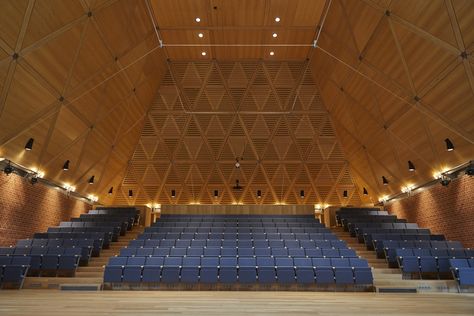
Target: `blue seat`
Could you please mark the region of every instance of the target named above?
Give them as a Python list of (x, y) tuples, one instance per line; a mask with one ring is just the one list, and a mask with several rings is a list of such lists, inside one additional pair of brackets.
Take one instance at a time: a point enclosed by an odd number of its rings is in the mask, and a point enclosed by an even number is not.
[(191, 247), (205, 247), (206, 245), (206, 239), (195, 239), (191, 241)]
[(464, 286), (473, 286), (474, 284), (474, 268), (472, 267), (468, 268), (459, 268), (458, 271), (458, 279), (459, 285)]
[(356, 258), (357, 256), (356, 252), (352, 249), (337, 249), (339, 250), (339, 254), (341, 257), (348, 258)]
[(142, 282), (152, 283), (156, 283), (160, 282), (161, 272), (162, 269), (161, 265), (155, 265), (151, 263), (155, 263), (151, 259), (155, 259), (161, 258), (163, 262), (163, 257), (148, 257), (147, 260), (146, 264), (143, 268), (142, 275)]
[(175, 244), (176, 240), (174, 239), (162, 239), (160, 242), (160, 247), (171, 247), (175, 246)]
[(369, 285), (373, 284), (373, 277), (372, 273), (371, 268), (367, 267), (355, 267), (354, 270), (354, 274), (355, 284), (360, 285)]
[[(145, 240), (142, 246), (144, 247), (151, 248), (155, 248), (160, 246), (160, 244), (161, 240), (153, 239), (149, 239), (151, 240)], [(132, 246), (132, 243), (130, 242), (129, 246)]]
[(305, 251), (305, 255), (310, 258), (314, 258), (312, 257), (318, 258), (323, 257), (322, 252), (322, 250), (318, 248), (306, 248)]
[(141, 266), (145, 265), (146, 259), (146, 257), (129, 257), (127, 260), (126, 266)]
[(335, 258), (340, 257), (339, 250), (337, 249), (322, 249), (322, 255), (327, 258)]
[(237, 248), (235, 247), (222, 247), (221, 252), (221, 256), (237, 257)]
[(315, 247), (315, 242), (312, 240), (301, 240), (300, 238), (300, 246), (306, 249), (307, 248), (315, 248), (316, 246)]
[(197, 283), (199, 280), (199, 273), (201, 262), (201, 258), (199, 257), (185, 257), (183, 259), (181, 271), (181, 279), (180, 277), (181, 282), (188, 283)]
[(123, 282), (132, 283), (136, 283), (141, 282), (142, 272), (142, 266), (125, 266), (123, 270)]
[(219, 239), (208, 239), (206, 243), (206, 247), (221, 247), (222, 245), (222, 241)]
[(304, 257), (306, 256), (305, 252), (303, 248), (289, 248), (288, 251), (288, 255), (294, 258), (299, 257)]
[(257, 271), (256, 264), (257, 266), (256, 259), (253, 257), (239, 257), (238, 260), (238, 279), (240, 283), (252, 283), (256, 282), (257, 278)]
[(300, 242), (297, 240), (285, 240), (284, 243), (285, 247), (290, 248), (288, 249), (293, 248), (300, 248)]
[(246, 257), (253, 256), (254, 254), (254, 249), (252, 248), (240, 248), (239, 246), (238, 251), (238, 256), (241, 257)]
[(322, 266), (318, 266), (316, 265), (315, 269), (316, 283), (319, 284), (333, 284), (334, 282), (334, 276), (333, 269), (330, 267)]
[(270, 256), (271, 254), (271, 248), (267, 247), (265, 248), (255, 248), (254, 251), (255, 255), (258, 256)]
[(362, 268), (367, 268), (369, 267), (368, 262), (367, 260), (358, 258), (349, 258), (351, 268), (352, 267), (356, 268), (364, 267)]
[(120, 256), (128, 257), (130, 256), (134, 256), (137, 250), (137, 248), (122, 248), (120, 251)]
[(217, 257), (202, 257), (201, 260), (200, 278), (200, 282), (205, 283), (216, 283), (218, 280), (218, 274), (219, 258)]
[(219, 282), (224, 283), (233, 283), (237, 282), (237, 257), (221, 257), (220, 260), (219, 267), (220, 265), (219, 272)]
[(350, 267), (350, 262), (348, 258), (331, 258), (331, 265), (334, 267)]
[(220, 256), (221, 252), (221, 248), (213, 247), (207, 247), (209, 248), (204, 248), (204, 256), (212, 257), (216, 257)]
[(121, 256), (117, 257), (110, 257), (108, 263), (109, 266), (123, 266), (127, 264), (127, 257), (124, 257)]
[(182, 263), (182, 258), (180, 257), (165, 257), (163, 267), (161, 273), (161, 281), (164, 283), (175, 283), (179, 282), (180, 271)]
[(145, 266), (152, 266), (159, 267), (163, 266), (165, 257), (160, 257), (154, 256), (152, 257), (146, 257), (145, 260)]
[(403, 261), (402, 272), (407, 273), (419, 273), (420, 270), (419, 265), (419, 261), (418, 257), (413, 257), (415, 256), (411, 257), (403, 257)]
[(186, 248), (191, 246), (191, 240), (177, 240), (175, 243), (175, 247), (178, 248)]
[(279, 257), (286, 256), (284, 257), (288, 256), (288, 249), (286, 248), (271, 248), (271, 252), (272, 256), (276, 257), (277, 256), (281, 256)]
[(313, 266), (312, 261), (310, 258), (294, 258), (294, 261), (296, 276), (297, 283), (308, 284), (314, 283), (315, 282), (315, 278)]
[(256, 257), (257, 261), (257, 267), (258, 279), (259, 283), (272, 283), (276, 282), (276, 278), (275, 263), (274, 258), (269, 256), (264, 256), (260, 257)]
[(338, 284), (345, 285), (349, 285), (354, 283), (354, 279), (353, 272), (352, 268), (350, 267), (335, 266), (334, 271), (335, 283)]
[(112, 265), (108, 265), (105, 267), (104, 274), (104, 282), (107, 283), (118, 283), (122, 282), (122, 275), (123, 267), (121, 266), (116, 265), (110, 266)]
[(186, 256), (187, 249), (185, 248), (171, 248), (170, 251), (170, 256), (174, 256), (176, 257), (181, 256)]
[(253, 241), (251, 240), (239, 240), (237, 244), (237, 247), (242, 248), (249, 248), (253, 247)]
[(438, 272), (437, 261), (435, 257), (430, 257), (425, 256), (419, 258), (420, 270), (420, 272), (425, 273), (436, 273)]
[(12, 283), (17, 284), (18, 288), (21, 288), (22, 286), (23, 281), (26, 275), (27, 267), (28, 266), (22, 265), (8, 265), (4, 267), (3, 266), (3, 270), (2, 283)]
[(172, 248), (166, 247), (160, 247), (158, 248), (154, 248), (153, 251), (153, 256), (162, 256), (160, 257), (168, 256), (170, 253), (170, 249)]
[(200, 256), (204, 255), (204, 248), (198, 247), (189, 247), (188, 249), (187, 247), (186, 254), (188, 256), (192, 256), (197, 257), (195, 256)]
[(294, 263), (292, 258), (285, 258), (279, 257), (275, 259), (276, 271), (277, 275), (277, 279), (279, 283), (291, 283), (295, 282), (295, 276)]
[(135, 256), (149, 256), (153, 255), (154, 248), (138, 248), (136, 251)]
[(313, 266), (316, 267), (332, 267), (331, 260), (328, 258), (312, 258)]

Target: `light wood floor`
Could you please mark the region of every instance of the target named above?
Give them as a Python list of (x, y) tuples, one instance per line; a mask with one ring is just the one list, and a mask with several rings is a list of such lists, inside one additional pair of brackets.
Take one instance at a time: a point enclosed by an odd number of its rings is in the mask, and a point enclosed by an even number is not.
[(362, 315), (474, 315), (474, 295), (458, 294), (390, 294), (360, 293), (254, 292), (168, 292), (161, 291), (151, 292), (67, 292), (40, 290), (24, 290), (20, 291), (0, 291), (0, 316), (13, 315), (57, 316), (92, 315), (218, 315), (222, 316), (235, 315), (343, 315), (347, 316)]

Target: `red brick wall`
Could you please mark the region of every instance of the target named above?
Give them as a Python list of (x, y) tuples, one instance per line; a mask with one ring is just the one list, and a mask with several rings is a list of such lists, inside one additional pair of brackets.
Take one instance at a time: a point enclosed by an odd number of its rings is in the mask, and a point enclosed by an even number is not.
[(57, 190), (38, 183), (33, 186), (26, 179), (14, 174), (8, 176), (0, 171), (0, 246), (7, 246), (16, 243), (16, 239), (31, 238), (35, 232), (44, 232), (50, 226), (57, 226), (59, 222), (68, 220), (72, 217), (76, 217), (92, 207), (84, 202), (68, 196)]
[(401, 218), (405, 218), (410, 222), (416, 222), (421, 227), (429, 228), (433, 233), (444, 234), (447, 239), (461, 241), (465, 247), (474, 247), (474, 177), (462, 176), (452, 181), (446, 188), (440, 185), (436, 185), (404, 199), (392, 202), (387, 205), (385, 209)]

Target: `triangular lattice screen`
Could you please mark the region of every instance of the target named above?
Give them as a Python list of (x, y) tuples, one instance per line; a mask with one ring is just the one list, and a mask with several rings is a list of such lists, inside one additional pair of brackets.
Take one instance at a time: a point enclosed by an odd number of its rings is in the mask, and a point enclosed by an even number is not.
[[(144, 128), (120, 190), (114, 202), (118, 204), (136, 204), (153, 202), (167, 204), (183, 203), (222, 204), (242, 203), (249, 204), (310, 204), (326, 202), (336, 204), (361, 203), (340, 145), (336, 137), (332, 122), (322, 103), (318, 91), (306, 62), (247, 62), (172, 62), (148, 114)], [(242, 190), (234, 190), (237, 179)], [(240, 168), (235, 168), (236, 158), (240, 160)], [(344, 198), (343, 190), (348, 190), (349, 198)], [(134, 192), (132, 199), (128, 196), (129, 189)], [(261, 197), (257, 197), (257, 191), (261, 191)]]

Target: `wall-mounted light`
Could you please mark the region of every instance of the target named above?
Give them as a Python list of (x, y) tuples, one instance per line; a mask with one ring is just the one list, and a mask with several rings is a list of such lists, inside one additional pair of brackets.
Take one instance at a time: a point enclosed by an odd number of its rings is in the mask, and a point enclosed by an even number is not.
[(64, 183), (63, 186), (63, 187), (68, 193), (70, 192), (74, 192), (76, 190), (75, 186), (72, 185), (68, 183)]
[(67, 159), (63, 165), (63, 168), (61, 168), (65, 171), (69, 170), (69, 167), (70, 161), (68, 160)]
[(89, 196), (88, 194), (88, 199), (92, 202), (94, 203), (98, 201), (98, 197), (94, 195), (90, 194)]
[(93, 177), (92, 175), (88, 181), (89, 184), (94, 184), (95, 177), (93, 174)]
[(30, 138), (25, 145), (24, 149), (27, 151), (31, 151), (33, 147), (34, 139), (32, 138)]
[(408, 169), (411, 173), (412, 172), (416, 170), (415, 166), (412, 161), (409, 160), (408, 163)]
[(13, 173), (14, 169), (9, 162), (5, 167), (3, 171), (6, 175), (11, 175), (9, 174)]
[(449, 153), (449, 151), (453, 151), (454, 149), (454, 145), (450, 139), (448, 138), (445, 139), (446, 147), (446, 149)]

